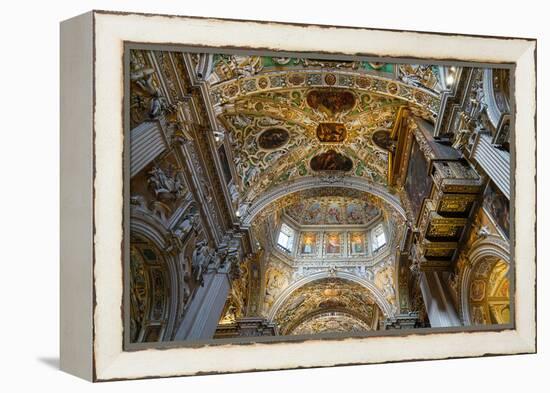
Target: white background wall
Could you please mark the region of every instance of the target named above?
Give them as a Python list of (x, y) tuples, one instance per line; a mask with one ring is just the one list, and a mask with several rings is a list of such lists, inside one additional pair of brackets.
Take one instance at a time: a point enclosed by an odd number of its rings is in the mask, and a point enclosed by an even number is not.
[[(547, 392), (550, 359), (548, 355), (548, 288), (548, 251), (542, 247), (548, 238), (548, 205), (544, 202), (549, 190), (547, 173), (549, 150), (547, 112), (550, 104), (548, 99), (549, 35), (548, 13), (542, 1), (486, 2), (478, 1), (350, 1), (344, 0), (309, 2), (295, 0), (251, 1), (171, 1), (167, 0), (97, 1), (39, 1), (9, 0), (2, 3), (1, 19), (0, 96), (1, 169), (0, 214), (1, 241), (0, 268), (0, 326), (2, 370), (0, 374), (0, 391), (68, 391), (137, 392), (166, 390), (192, 392), (237, 391), (273, 392), (308, 391), (378, 391), (391, 392), (396, 390), (432, 392), (487, 391), (543, 391), (543, 381)], [(538, 291), (539, 355), (531, 355), (303, 370), (110, 383), (93, 385), (58, 371), (58, 341), (59, 145), (58, 92), (59, 22), (92, 9), (101, 9), (311, 23), (493, 35), (538, 37), (538, 178), (539, 280)]]

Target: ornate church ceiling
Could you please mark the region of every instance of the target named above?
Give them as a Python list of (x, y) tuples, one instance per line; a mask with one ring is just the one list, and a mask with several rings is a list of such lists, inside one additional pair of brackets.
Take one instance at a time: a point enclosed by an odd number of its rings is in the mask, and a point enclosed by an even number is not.
[[(160, 52), (136, 54), (131, 70), (130, 120), (136, 149), (148, 156), (148, 166), (136, 170), (131, 182), (133, 219), (149, 214), (154, 225), (166, 225), (168, 246), (157, 249), (134, 238), (132, 252), (134, 319), (130, 330), (134, 338), (157, 339), (167, 319), (168, 307), (186, 310), (170, 299), (190, 298), (201, 281), (205, 267), (227, 268), (231, 283), (220, 324), (240, 326), (251, 316), (279, 329), (282, 335), (377, 330), (396, 317), (418, 310), (425, 313), (421, 290), (411, 279), (423, 269), (448, 269), (459, 240), (482, 185), (479, 175), (462, 160), (445, 134), (434, 134), (438, 124), (449, 121), (440, 112), (442, 91), (449, 97), (449, 74), (438, 66), (278, 57), (168, 53)], [(472, 271), (472, 283), (459, 288), (458, 273), (452, 280), (453, 292), (465, 291), (473, 323), (505, 322), (510, 319), (508, 262), (493, 258)], [(189, 287), (178, 296), (170, 295), (169, 276), (152, 257), (161, 249), (182, 255), (182, 280)], [(505, 195), (484, 207), (490, 210), (507, 235)], [(145, 307), (144, 290), (154, 294), (149, 308)], [(501, 86), (505, 96), (495, 99), (504, 106), (508, 92)], [(506, 73), (495, 77), (507, 86)], [(471, 94), (459, 99), (474, 104)], [(471, 74), (471, 79), (481, 81), (481, 74)], [(154, 323), (157, 330), (146, 330)]]
[(241, 201), (251, 201), (266, 190), (301, 177), (330, 173), (339, 173), (361, 178), (380, 186), (387, 186), (388, 148), (375, 137), (376, 131), (392, 129), (399, 108), (405, 106), (418, 116), (433, 121), (440, 105), (437, 74), (437, 69), (430, 66), (400, 66), (391, 64), (350, 61), (340, 61), (271, 57), (217, 55), (214, 59), (213, 73), (206, 79), (210, 85), (209, 93), (219, 121), (226, 130), (238, 179), (238, 189)]
[(288, 334), (305, 321), (321, 313), (332, 312), (342, 312), (353, 316), (368, 326), (372, 326), (376, 321), (377, 316), (381, 313), (370, 292), (364, 287), (356, 283), (338, 278), (327, 278), (312, 282), (301, 287), (293, 292), (278, 309), (275, 318), (282, 334)]
[(302, 335), (309, 334), (330, 333), (355, 332), (367, 331), (371, 330), (371, 326), (360, 319), (352, 315), (340, 312), (330, 312), (328, 313), (322, 313), (304, 321), (290, 332), (291, 335)]
[(285, 213), (293, 219), (297, 224), (304, 225), (367, 225), (380, 216), (381, 212), (376, 206), (363, 200), (349, 197), (332, 197), (327, 196), (323, 197), (312, 197), (308, 199), (300, 200), (284, 209)]
[(510, 319), (510, 313), (509, 290), (510, 285), (508, 275), (509, 265), (503, 261), (495, 257), (489, 257), (477, 266), (473, 279), (470, 285), (470, 292), (469, 294), (472, 320), (475, 324), (496, 323), (509, 323)]
[[(267, 218), (278, 212), (286, 212), (296, 223), (306, 225), (317, 225), (315, 224), (306, 224), (310, 219), (307, 215), (306, 211), (300, 212), (301, 208), (307, 209), (309, 205), (315, 211), (314, 204), (323, 202), (320, 213), (317, 217), (312, 216), (311, 220), (319, 220), (321, 226), (333, 218), (327, 218), (329, 202), (332, 201), (341, 205), (341, 212), (340, 219), (344, 222), (348, 224), (355, 220), (363, 222), (367, 225), (376, 218), (371, 219), (375, 212), (380, 212), (397, 224), (403, 222), (403, 217), (388, 203), (381, 198), (374, 195), (349, 188), (332, 186), (308, 189), (288, 194), (274, 201), (264, 208), (256, 217), (254, 221), (254, 226), (260, 224)], [(362, 206), (361, 211), (352, 213), (347, 210), (350, 209), (355, 210), (355, 206)], [(355, 217), (355, 213), (359, 213), (364, 218)], [(347, 218), (348, 212), (352, 216)]]
[[(377, 330), (382, 308), (388, 315), (397, 311), (396, 282), (393, 250), (400, 242), (404, 233), (404, 209), (400, 197), (388, 185), (390, 152), (395, 153), (390, 135), (404, 107), (414, 116), (434, 123), (440, 108), (441, 85), (438, 66), (325, 60), (285, 57), (215, 55), (208, 60), (199, 56), (191, 58), (206, 88), (204, 92), (219, 126), (215, 133), (217, 142), (225, 147), (223, 155), (230, 165), (231, 199), (241, 224), (251, 229), (251, 239), (256, 248), (266, 252), (261, 272), (262, 280), (258, 309), (278, 325), (281, 335), (326, 332)], [(340, 260), (332, 254), (328, 258), (328, 246), (319, 252), (321, 239), (305, 261), (300, 247), (306, 237), (299, 229), (294, 235), (295, 252), (277, 255), (277, 241), (282, 222), (291, 222), (297, 227), (310, 227), (307, 231), (337, 224), (342, 231), (341, 248), (347, 250), (357, 244), (374, 245), (374, 233), (368, 233), (369, 240), (360, 242), (353, 237), (358, 226), (384, 226), (387, 247), (352, 257), (342, 250)], [(356, 276), (363, 285), (330, 274), (286, 293), (301, 278), (330, 270)], [(326, 178), (326, 183), (292, 192), (285, 186)], [(332, 178), (348, 181), (332, 184)], [(349, 179), (360, 186), (350, 186)]]

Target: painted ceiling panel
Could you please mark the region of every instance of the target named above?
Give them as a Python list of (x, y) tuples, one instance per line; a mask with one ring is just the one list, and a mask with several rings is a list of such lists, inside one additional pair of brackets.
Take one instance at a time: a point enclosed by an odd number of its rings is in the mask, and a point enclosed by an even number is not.
[(303, 322), (311, 318), (311, 316), (320, 312), (337, 311), (343, 311), (355, 315), (360, 315), (364, 324), (371, 326), (375, 317), (379, 311), (376, 303), (372, 300), (372, 296), (368, 290), (360, 285), (349, 281), (337, 278), (327, 278), (304, 285), (292, 293), (278, 310), (275, 319), (278, 323), (282, 332), (286, 333), (292, 331)]
[(361, 200), (347, 197), (318, 197), (310, 199), (301, 200), (289, 206), (285, 210), (286, 214), (292, 218), (297, 224), (304, 225), (343, 225), (347, 224), (356, 225), (367, 225), (377, 219), (381, 213), (380, 209), (372, 204)]

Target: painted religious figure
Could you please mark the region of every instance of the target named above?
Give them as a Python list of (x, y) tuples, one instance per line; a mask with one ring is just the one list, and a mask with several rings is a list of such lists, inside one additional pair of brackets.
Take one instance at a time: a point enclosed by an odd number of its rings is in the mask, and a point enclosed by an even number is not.
[(357, 204), (352, 203), (347, 205), (346, 212), (347, 223), (350, 224), (360, 224), (364, 222), (364, 218), (363, 213), (361, 210), (361, 206)]
[(300, 201), (298, 201), (298, 202), (289, 206), (285, 208), (285, 212), (291, 217), (299, 223), (301, 222), (306, 206), (304, 202)]
[(369, 223), (370, 222), (374, 219), (380, 214), (380, 210), (375, 206), (369, 203), (365, 203), (363, 212), (364, 212), (365, 219), (365, 223)]
[(505, 195), (491, 182), (488, 185), (484, 195), (483, 206), (493, 218), (501, 230), (509, 237), (510, 225), (510, 213), (509, 202)]
[(310, 204), (305, 211), (303, 216), (303, 220), (305, 224), (313, 224), (311, 225), (319, 224), (322, 218), (322, 210), (321, 205), (318, 201), (314, 203)]
[(355, 96), (350, 91), (314, 90), (307, 95), (307, 104), (314, 109), (326, 116), (326, 118), (331, 119), (339, 113), (349, 111), (355, 104)]
[(302, 240), (300, 246), (300, 253), (304, 255), (312, 255), (316, 254), (317, 233), (313, 232), (302, 233)]
[(286, 144), (289, 138), (289, 133), (285, 129), (279, 128), (272, 128), (266, 130), (262, 132), (258, 138), (258, 143), (261, 148), (268, 150), (279, 148)]
[(346, 137), (347, 133), (345, 126), (341, 123), (320, 123), (317, 128), (316, 134), (320, 142), (327, 143), (339, 143), (344, 141)]
[(354, 232), (350, 233), (350, 246), (351, 254), (364, 254), (365, 250), (365, 234), (362, 232)]
[(416, 141), (412, 144), (409, 166), (405, 184), (405, 189), (410, 199), (414, 214), (418, 215), (422, 206), (422, 202), (429, 194), (431, 190), (433, 182), (431, 177), (428, 173), (428, 166), (425, 157)]
[(340, 205), (337, 203), (330, 203), (327, 208), (326, 220), (327, 224), (338, 224), (342, 223), (342, 219)]
[(485, 282), (482, 280), (475, 280), (472, 282), (470, 296), (472, 301), (481, 301), (484, 299), (485, 295)]
[(378, 130), (372, 134), (372, 140), (374, 144), (384, 150), (393, 152), (395, 149), (395, 143), (391, 140), (390, 135), (390, 131), (386, 130)]
[(317, 171), (342, 171), (346, 172), (350, 171), (353, 167), (353, 163), (351, 159), (339, 153), (332, 149), (331, 149), (326, 152), (317, 155), (312, 158), (310, 164), (312, 170)]
[(340, 254), (341, 252), (341, 245), (340, 241), (341, 237), (340, 233), (336, 232), (326, 233), (326, 246), (325, 250), (326, 254)]

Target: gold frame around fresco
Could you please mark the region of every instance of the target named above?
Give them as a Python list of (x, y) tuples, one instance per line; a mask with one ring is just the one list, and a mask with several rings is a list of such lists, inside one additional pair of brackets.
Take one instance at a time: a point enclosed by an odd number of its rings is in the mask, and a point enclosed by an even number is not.
[[(504, 354), (532, 353), (536, 351), (536, 251), (535, 247), (536, 199), (536, 97), (536, 40), (382, 30), (359, 28), (227, 20), (178, 16), (131, 14), (93, 11), (63, 22), (61, 28), (61, 198), (61, 369), (93, 381), (283, 369)], [(303, 342), (284, 342), (199, 346), (125, 351), (123, 347), (123, 317), (121, 311), (123, 292), (123, 146), (123, 64), (125, 45), (129, 43), (163, 46), (167, 48), (190, 47), (227, 48), (347, 56), (365, 56), (393, 61), (410, 58), (438, 61), (513, 65), (516, 107), (514, 129), (522, 129), (522, 138), (515, 140), (514, 188), (522, 193), (512, 193), (513, 213), (516, 235), (513, 252), (516, 261), (514, 298), (516, 309), (513, 328), (502, 331), (442, 331), (437, 333), (328, 339), (315, 339)]]

